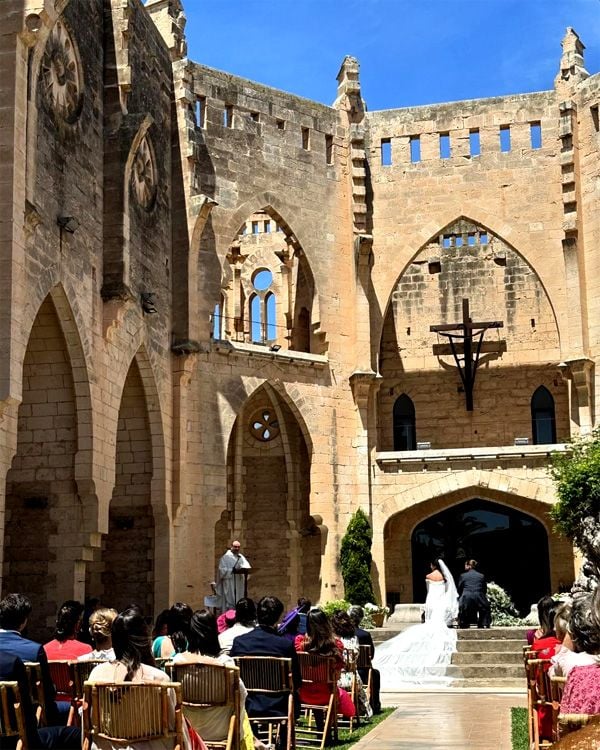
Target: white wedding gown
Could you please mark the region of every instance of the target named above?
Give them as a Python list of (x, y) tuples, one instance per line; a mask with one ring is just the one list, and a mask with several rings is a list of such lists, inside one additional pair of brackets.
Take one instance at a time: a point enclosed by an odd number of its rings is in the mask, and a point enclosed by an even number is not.
[(452, 655), (456, 651), (457, 631), (447, 626), (457, 614), (457, 600), (445, 581), (427, 581), (428, 590), (425, 605), (425, 622), (411, 627), (387, 641), (377, 646), (373, 666), (381, 672), (381, 689), (385, 691), (401, 690), (411, 686), (448, 686), (453, 679), (446, 676), (446, 668), (450, 664)]

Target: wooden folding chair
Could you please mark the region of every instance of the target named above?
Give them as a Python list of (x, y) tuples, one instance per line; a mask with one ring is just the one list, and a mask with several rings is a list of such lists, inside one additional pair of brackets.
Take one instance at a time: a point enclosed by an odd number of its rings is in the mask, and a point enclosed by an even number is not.
[(568, 734), (581, 728), (587, 725), (596, 715), (592, 714), (575, 714), (561, 713), (558, 717), (558, 733), (561, 738)]
[(240, 670), (240, 677), (250, 696), (254, 693), (281, 699), (282, 704), (286, 703), (288, 712), (284, 715), (249, 717), (250, 722), (257, 731), (257, 735), (265, 744), (274, 745), (281, 732), (285, 731), (287, 750), (291, 750), (295, 743), (294, 702), (293, 697), (294, 691), (291, 668), (291, 659), (266, 656), (241, 656), (234, 659)]
[[(241, 717), (239, 675), (239, 669), (218, 664), (216, 665), (200, 663), (174, 663), (171, 668), (172, 679), (181, 684), (183, 708), (184, 714), (201, 737), (208, 748), (228, 750), (239, 750), (240, 743)], [(222, 714), (227, 729), (223, 734), (215, 735), (210, 729)]]
[(356, 712), (354, 717), (343, 717), (338, 711), (337, 718), (338, 727), (347, 727), (351, 733), (360, 723), (359, 686), (357, 671), (358, 659), (358, 654), (357, 650), (344, 648), (342, 654), (344, 661), (344, 666), (342, 670), (338, 684), (349, 693), (355, 708)]
[(16, 750), (28, 750), (28, 746), (26, 730), (26, 721), (19, 688), (17, 681), (4, 681), (0, 683), (0, 739), (5, 738), (17, 738)]
[(74, 726), (77, 722), (77, 711), (78, 707), (76, 691), (75, 672), (74, 662), (64, 660), (48, 661), (51, 678), (54, 684), (57, 695), (56, 700), (61, 701), (69, 701), (71, 704), (67, 721), (67, 726)]
[(528, 660), (526, 668), (527, 669), (528, 691), (530, 698), (531, 711), (530, 720), (530, 732), (533, 736), (532, 746), (534, 750), (540, 750), (540, 748), (549, 748), (552, 744), (552, 737), (540, 737), (540, 714), (547, 712), (550, 716), (552, 712), (552, 704), (550, 690), (550, 681), (548, 673), (548, 669), (551, 663), (551, 659), (547, 659), (532, 659)]
[(183, 725), (181, 691), (181, 686), (176, 683), (133, 683), (129, 682), (97, 683), (86, 682), (84, 686), (83, 729), (83, 750), (89, 750), (95, 738), (108, 740), (114, 743), (125, 744), (153, 740), (171, 741), (173, 750), (183, 750)]
[(333, 735), (333, 742), (337, 742), (338, 738), (337, 715), (337, 682), (336, 659), (332, 656), (322, 656), (317, 654), (298, 652), (303, 687), (308, 687), (317, 684), (325, 686), (328, 694), (326, 704), (301, 703), (301, 707), (306, 715), (306, 725), (300, 723), (296, 729), (296, 746), (301, 747), (311, 747), (323, 750), (331, 735)]
[(94, 659), (95, 660), (87, 660), (77, 661), (73, 663), (74, 673), (74, 690), (77, 700), (79, 703), (83, 701), (84, 693), (84, 686), (94, 668), (100, 664), (106, 663), (106, 661)]
[(552, 705), (552, 721), (553, 741), (556, 742), (559, 740), (559, 735), (558, 720), (560, 713), (560, 706), (566, 681), (566, 677), (560, 676), (550, 676), (550, 697)]
[[(357, 670), (360, 675), (367, 693), (369, 701), (372, 702), (372, 650), (370, 645), (360, 645), (357, 663)], [(362, 675), (366, 674), (366, 678)]]
[(31, 702), (35, 712), (38, 726), (46, 726), (46, 699), (40, 662), (24, 662), (28, 682), (30, 689)]

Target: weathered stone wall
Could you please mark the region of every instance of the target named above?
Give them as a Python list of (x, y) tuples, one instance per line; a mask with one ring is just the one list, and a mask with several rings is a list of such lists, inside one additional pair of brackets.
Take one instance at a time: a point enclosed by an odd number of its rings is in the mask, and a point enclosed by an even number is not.
[[(45, 513), (36, 569), (54, 591), (32, 590), (42, 626), (60, 597), (97, 594), (104, 576), (133, 568), (126, 594), (158, 609), (177, 598), (199, 607), (210, 588), (216, 561), (235, 530), (258, 569), (255, 594), (277, 592), (290, 604), (300, 593), (325, 600), (343, 595), (338, 559), (340, 539), (356, 506), (373, 517), (375, 582), (382, 597), (409, 581), (407, 528), (451, 503), (478, 496), (521, 508), (542, 521), (554, 497), (544, 455), (438, 458), (444, 470), (385, 463), (377, 453), (390, 447), (392, 401), (405, 391), (415, 402), (419, 440), (431, 441), (433, 450), (511, 445), (516, 437), (531, 436), (531, 393), (543, 383), (555, 399), (558, 438), (589, 430), (595, 422), (593, 384), (598, 353), (597, 182), (599, 77), (563, 67), (553, 91), (365, 114), (356, 60), (343, 61), (335, 106), (322, 105), (187, 61), (181, 3), (133, 0), (45, 1), (43, 15), (30, 0), (7, 0), (0, 40), (1, 114), (0, 253), (6, 272), (0, 281), (1, 480), (16, 456), (8, 481), (10, 521), (3, 558), (9, 575), (34, 575), (28, 557), (16, 552), (13, 529), (19, 502), (25, 527)], [(506, 351), (478, 372), (474, 412), (466, 413), (455, 370), (445, 368), (432, 353), (429, 326), (457, 320), (463, 296), (470, 299), (473, 318), (503, 320)], [(248, 342), (246, 312), (237, 327), (256, 269), (273, 268), (281, 350)], [(265, 393), (282, 422), (280, 445), (268, 455), (248, 440), (247, 413)], [(45, 471), (54, 461), (50, 506), (39, 509), (19, 472)], [(30, 420), (60, 418), (68, 420), (67, 433), (29, 442)], [(568, 579), (572, 564), (567, 545), (551, 540), (552, 582)], [(239, 228), (258, 217), (281, 227), (268, 248)], [(59, 407), (55, 377), (70, 394), (64, 414), (42, 413)], [(214, 337), (212, 314), (225, 301), (223, 330)], [(381, 164), (382, 140), (391, 145), (391, 164)], [(531, 142), (531, 124), (541, 126), (541, 146)], [(499, 139), (509, 128), (511, 149), (502, 153)], [(420, 161), (411, 161), (411, 145), (419, 137)], [(52, 336), (42, 335), (41, 319), (52, 320)], [(74, 234), (56, 222), (77, 219)], [(43, 351), (59, 355), (49, 363), (38, 359)], [(477, 130), (481, 154), (470, 152)], [(116, 523), (122, 510), (134, 524)], [(571, 32), (565, 50), (579, 44)]]

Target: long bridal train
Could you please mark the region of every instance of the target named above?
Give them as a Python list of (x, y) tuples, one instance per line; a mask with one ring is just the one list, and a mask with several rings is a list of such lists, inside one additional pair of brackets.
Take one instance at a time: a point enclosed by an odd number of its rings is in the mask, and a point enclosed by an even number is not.
[(373, 664), (381, 673), (381, 689), (389, 691), (398, 690), (412, 686), (444, 686), (450, 684), (452, 678), (446, 676), (447, 667), (451, 664), (452, 654), (456, 651), (457, 631), (448, 626), (458, 614), (458, 596), (452, 575), (441, 559), (436, 564), (445, 579), (440, 581), (426, 580), (428, 589), (425, 606), (425, 622), (411, 627), (393, 638), (378, 645)]

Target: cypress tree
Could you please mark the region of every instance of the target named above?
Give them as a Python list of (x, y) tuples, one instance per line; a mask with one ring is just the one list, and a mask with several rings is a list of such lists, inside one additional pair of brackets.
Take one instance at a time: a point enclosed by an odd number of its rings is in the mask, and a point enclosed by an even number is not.
[(367, 515), (359, 508), (353, 515), (342, 540), (340, 558), (345, 590), (345, 598), (353, 604), (362, 606), (368, 602), (374, 602), (374, 596), (371, 578), (371, 560), (372, 531)]

